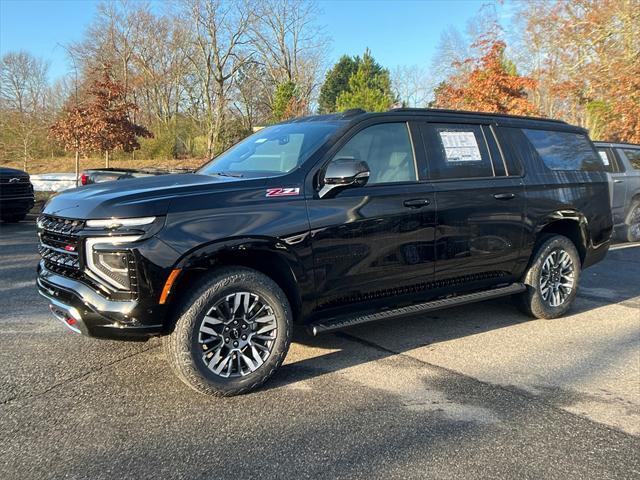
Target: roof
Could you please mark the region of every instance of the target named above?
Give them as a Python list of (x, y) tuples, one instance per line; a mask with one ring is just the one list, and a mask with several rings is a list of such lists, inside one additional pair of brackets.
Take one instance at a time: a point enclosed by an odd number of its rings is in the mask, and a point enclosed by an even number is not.
[(315, 115), (297, 118), (282, 123), (296, 122), (348, 121), (359, 119), (366, 117), (382, 115), (416, 115), (447, 115), (483, 117), (488, 117), (508, 121), (512, 120), (551, 123), (558, 126), (572, 127), (577, 129), (584, 130), (580, 127), (575, 127), (561, 120), (539, 117), (512, 115), (497, 113), (442, 109), (428, 108), (396, 108), (383, 112), (370, 112), (360, 109), (354, 109), (346, 110), (342, 112), (322, 115)]
[(597, 146), (612, 147), (631, 147), (640, 148), (640, 145), (638, 144), (619, 142), (596, 141), (595, 142), (594, 140), (593, 144)]

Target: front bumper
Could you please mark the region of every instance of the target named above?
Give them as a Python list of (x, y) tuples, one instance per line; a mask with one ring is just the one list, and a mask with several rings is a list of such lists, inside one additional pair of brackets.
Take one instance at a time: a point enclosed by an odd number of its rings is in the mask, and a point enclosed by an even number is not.
[(8, 196), (0, 197), (0, 211), (6, 215), (21, 214), (28, 212), (32, 209), (35, 203), (34, 195), (28, 195), (26, 196)]
[(163, 333), (163, 324), (153, 319), (164, 319), (164, 311), (162, 306), (141, 305), (137, 300), (125, 301), (115, 301), (107, 299), (83, 283), (57, 274), (47, 270), (41, 262), (38, 268), (37, 286), (39, 293), (49, 301), (51, 310), (55, 317), (62, 321), (73, 332), (95, 337), (128, 340), (143, 340)]

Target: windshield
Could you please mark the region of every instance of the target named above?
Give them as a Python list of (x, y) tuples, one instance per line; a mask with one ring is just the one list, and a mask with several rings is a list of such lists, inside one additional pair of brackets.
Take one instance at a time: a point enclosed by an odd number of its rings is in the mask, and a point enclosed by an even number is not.
[(198, 173), (204, 174), (243, 177), (260, 177), (277, 176), (290, 172), (299, 166), (325, 142), (342, 124), (335, 122), (302, 122), (284, 124), (267, 127), (248, 137), (217, 157), (200, 169)]

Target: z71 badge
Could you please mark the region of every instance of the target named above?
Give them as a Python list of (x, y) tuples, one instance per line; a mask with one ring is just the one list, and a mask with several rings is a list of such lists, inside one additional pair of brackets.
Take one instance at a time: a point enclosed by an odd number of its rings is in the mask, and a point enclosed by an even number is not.
[(300, 187), (287, 187), (285, 188), (271, 188), (267, 189), (266, 193), (266, 197), (273, 197), (292, 196), (296, 196), (300, 194)]

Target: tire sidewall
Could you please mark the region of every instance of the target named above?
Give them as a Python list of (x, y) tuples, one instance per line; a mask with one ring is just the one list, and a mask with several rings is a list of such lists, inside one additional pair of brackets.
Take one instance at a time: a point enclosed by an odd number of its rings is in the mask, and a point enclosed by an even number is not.
[[(527, 286), (527, 291), (530, 310), (536, 317), (550, 319), (560, 317), (569, 310), (577, 294), (577, 289), (580, 278), (581, 270), (581, 262), (577, 250), (572, 242), (566, 237), (559, 235), (554, 235), (543, 241), (536, 251), (535, 258), (525, 278), (524, 282)], [(570, 256), (573, 263), (574, 271), (574, 285), (568, 297), (561, 305), (554, 307), (548, 304), (542, 297), (539, 286), (542, 269), (545, 260), (552, 252), (559, 250), (564, 250)]]
[(632, 229), (631, 231), (633, 216), (634, 218), (634, 212), (636, 209), (640, 209), (640, 201), (636, 200), (633, 201), (625, 221), (625, 232), (626, 230), (625, 240), (629, 242), (639, 241), (640, 239), (633, 236)]
[[(171, 342), (173, 346), (173, 353), (180, 360), (177, 365), (183, 381), (199, 391), (219, 395), (233, 395), (254, 389), (266, 381), (281, 364), (288, 350), (291, 339), (292, 321), (289, 303), (285, 295), (275, 282), (260, 273), (247, 269), (229, 269), (209, 278), (204, 284), (189, 300), (194, 300), (191, 305), (185, 305), (186, 309), (179, 317), (174, 331), (171, 335)], [(277, 334), (270, 355), (260, 367), (250, 374), (243, 377), (226, 378), (218, 376), (209, 370), (199, 356), (202, 351), (198, 342), (198, 334), (203, 317), (221, 299), (237, 291), (247, 291), (260, 295), (272, 309), (276, 318)]]

